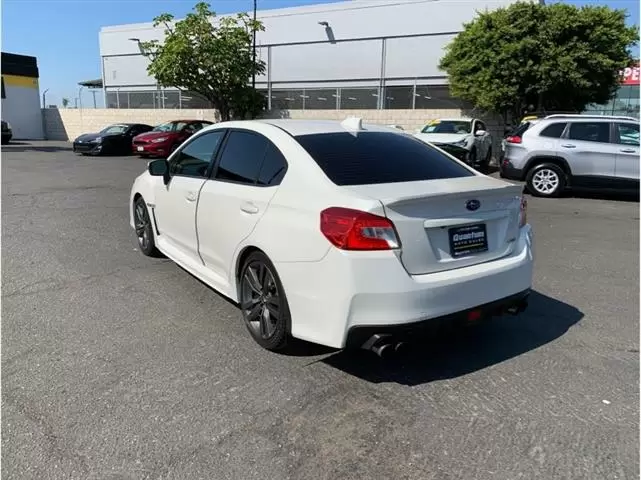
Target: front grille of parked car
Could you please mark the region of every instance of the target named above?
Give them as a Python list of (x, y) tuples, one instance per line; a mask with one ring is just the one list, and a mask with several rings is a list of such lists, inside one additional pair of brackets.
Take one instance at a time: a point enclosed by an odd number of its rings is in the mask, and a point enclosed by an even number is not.
[(133, 143), (135, 145), (145, 145), (149, 143), (149, 141), (145, 140), (134, 140)]

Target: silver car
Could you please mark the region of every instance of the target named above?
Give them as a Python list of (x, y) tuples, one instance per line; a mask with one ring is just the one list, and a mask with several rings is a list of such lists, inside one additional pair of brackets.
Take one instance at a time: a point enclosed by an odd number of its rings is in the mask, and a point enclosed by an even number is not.
[(639, 141), (639, 120), (632, 117), (575, 115), (550, 115), (533, 124), (526, 124), (518, 128), (505, 139), (505, 153), (500, 165), (501, 176), (508, 179), (526, 181), (528, 190), (535, 196), (552, 197), (560, 195), (567, 186), (576, 189), (604, 189), (622, 191), (638, 191), (640, 158)]

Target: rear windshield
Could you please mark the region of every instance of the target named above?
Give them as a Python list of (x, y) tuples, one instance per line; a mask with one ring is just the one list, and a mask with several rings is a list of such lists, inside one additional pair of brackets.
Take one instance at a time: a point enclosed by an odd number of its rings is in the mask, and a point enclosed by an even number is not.
[(407, 135), (388, 132), (363, 132), (357, 133), (339, 132), (337, 133), (315, 134), (297, 136), (296, 139), (317, 163), (331, 181), (340, 186), (392, 183), (454, 178), (471, 176), (475, 174), (439, 151), (416, 139)]

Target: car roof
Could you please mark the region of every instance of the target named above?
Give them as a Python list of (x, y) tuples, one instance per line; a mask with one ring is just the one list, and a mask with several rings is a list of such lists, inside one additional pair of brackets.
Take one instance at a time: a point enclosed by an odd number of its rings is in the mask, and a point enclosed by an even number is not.
[[(260, 120), (251, 120), (245, 121), (225, 122), (228, 126), (228, 128), (241, 127), (248, 124), (255, 123), (267, 124), (281, 129), (293, 136), (297, 136), (315, 134), (336, 133), (353, 131), (345, 128), (341, 121), (323, 120), (308, 120), (286, 119), (262, 119)], [(362, 131), (367, 131), (390, 132), (399, 133), (398, 130), (384, 125), (370, 124), (362, 123)], [(222, 127), (225, 125), (221, 123), (216, 125)]]
[(459, 117), (457, 118), (438, 118), (427, 120), (428, 122), (437, 120), (442, 121), (464, 121), (469, 122), (473, 121), (473, 119), (468, 117)]
[(164, 123), (176, 123), (183, 122), (187, 123), (192, 122), (202, 122), (213, 123), (212, 121), (201, 119), (180, 119), (176, 120), (172, 120)]

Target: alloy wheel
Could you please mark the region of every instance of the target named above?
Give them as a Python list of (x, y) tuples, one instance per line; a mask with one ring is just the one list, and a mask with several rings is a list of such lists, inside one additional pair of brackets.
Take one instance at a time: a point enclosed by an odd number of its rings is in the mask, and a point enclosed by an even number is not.
[(246, 322), (253, 331), (265, 340), (273, 336), (281, 317), (281, 299), (273, 272), (263, 263), (258, 261), (249, 264), (244, 271), (241, 282), (241, 296), (240, 307)]
[(151, 224), (148, 212), (146, 207), (142, 201), (136, 202), (135, 211), (135, 220), (134, 218), (135, 229), (139, 244), (141, 249), (146, 250), (149, 246), (151, 231)]
[(558, 188), (560, 183), (560, 179), (557, 173), (550, 169), (542, 168), (544, 169), (539, 170), (533, 175), (531, 183), (534, 189), (538, 192), (545, 195), (549, 195), (553, 193)]

